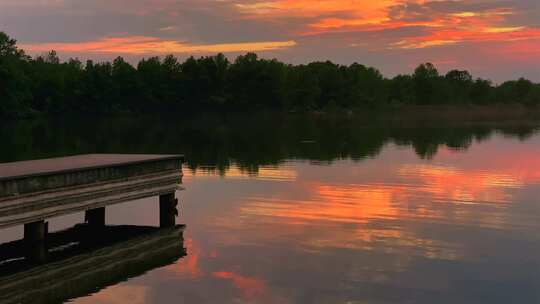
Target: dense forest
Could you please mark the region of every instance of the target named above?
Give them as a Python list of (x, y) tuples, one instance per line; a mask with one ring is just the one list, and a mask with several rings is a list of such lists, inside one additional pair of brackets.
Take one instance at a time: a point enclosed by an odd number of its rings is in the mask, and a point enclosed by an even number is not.
[(354, 63), (348, 66), (335, 64), (329, 61), (297, 65), (286, 64), (275, 60), (263, 59), (252, 53), (240, 56), (231, 62), (222, 54), (197, 58), (191, 57), (182, 62), (172, 55), (163, 58), (153, 57), (141, 60), (136, 67), (119, 57), (112, 62), (94, 62), (90, 60), (83, 64), (78, 58), (62, 62), (54, 51), (33, 59), (17, 46), (16, 41), (0, 31), (0, 117), (20, 117), (43, 114), (68, 113), (103, 114), (125, 113), (174, 112), (196, 110), (228, 110), (269, 109), (283, 111), (308, 111), (340, 108), (351, 109), (367, 107), (414, 105), (496, 104), (517, 103), (528, 105), (540, 105), (540, 85), (525, 79), (510, 81), (495, 86), (488, 80), (475, 78), (467, 71), (453, 70), (443, 75), (430, 63), (420, 64), (411, 75), (399, 75), (393, 78), (385, 78), (377, 69)]

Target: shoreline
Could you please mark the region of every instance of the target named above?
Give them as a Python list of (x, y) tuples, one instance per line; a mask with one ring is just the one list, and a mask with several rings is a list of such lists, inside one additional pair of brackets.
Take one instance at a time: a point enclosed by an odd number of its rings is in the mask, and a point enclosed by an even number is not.
[(288, 111), (265, 109), (253, 109), (239, 110), (235, 109), (221, 110), (212, 109), (200, 110), (189, 110), (182, 112), (162, 112), (158, 111), (143, 114), (126, 112), (99, 114), (95, 113), (85, 114), (79, 112), (65, 113), (36, 113), (22, 117), (14, 117), (4, 118), (0, 121), (9, 123), (20, 121), (68, 119), (130, 119), (163, 118), (167, 119), (180, 118), (192, 118), (210, 116), (224, 117), (250, 115), (310, 116), (315, 117), (346, 117), (356, 119), (362, 118), (369, 120), (380, 119), (400, 121), (427, 121), (440, 120), (461, 122), (472, 121), (492, 121), (517, 119), (540, 120), (540, 105), (525, 105), (518, 103), (509, 103), (507, 104), (500, 104), (478, 105), (474, 104), (452, 105), (404, 105), (396, 106), (382, 105), (378, 107), (336, 108), (321, 110), (295, 111)]

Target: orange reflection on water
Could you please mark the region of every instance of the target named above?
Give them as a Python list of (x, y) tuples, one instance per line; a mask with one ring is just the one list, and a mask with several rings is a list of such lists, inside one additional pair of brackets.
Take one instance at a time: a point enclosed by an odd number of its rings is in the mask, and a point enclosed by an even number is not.
[(125, 285), (114, 285), (100, 291), (96, 293), (91, 296), (77, 299), (76, 302), (79, 304), (93, 304), (97, 303), (120, 304), (126, 303), (135, 304), (142, 304), (147, 303), (147, 295), (149, 290), (149, 286)]
[(267, 288), (264, 282), (260, 279), (253, 277), (244, 276), (235, 272), (227, 271), (203, 271), (201, 266), (210, 259), (215, 259), (220, 256), (216, 249), (207, 252), (201, 248), (201, 246), (188, 237), (184, 243), (188, 251), (188, 255), (180, 260), (179, 262), (168, 266), (164, 268), (165, 271), (171, 274), (189, 278), (190, 279), (202, 279), (210, 277), (214, 277), (220, 279), (231, 280), (236, 288), (238, 288), (241, 293), (243, 298), (249, 301), (259, 298), (267, 294)]
[[(234, 225), (241, 227), (250, 227), (254, 229), (242, 236), (251, 239), (265, 239), (268, 228), (257, 230), (264, 223), (271, 226), (275, 238), (292, 235), (308, 250), (318, 251), (330, 248), (344, 248), (358, 250), (373, 250), (395, 253), (403, 251), (411, 251), (426, 258), (454, 260), (464, 256), (458, 244), (449, 243), (407, 228), (411, 223), (420, 224), (425, 221), (430, 221), (495, 228), (502, 228), (507, 221), (505, 210), (514, 199), (515, 190), (526, 186), (528, 180), (521, 178), (528, 175), (511, 174), (508, 170), (496, 170), (462, 169), (440, 165), (424, 164), (406, 164), (387, 168), (387, 175), (381, 182), (371, 181), (365, 184), (359, 183), (324, 183), (298, 180), (293, 195), (283, 192), (272, 196), (266, 195), (248, 197), (239, 208), (242, 215)], [(230, 225), (225, 221), (219, 221), (224, 225)], [(242, 240), (247, 243), (255, 241)]]
[(237, 273), (225, 271), (213, 272), (212, 274), (214, 277), (222, 279), (231, 280), (236, 287), (242, 292), (243, 297), (247, 300), (253, 300), (262, 296), (266, 293), (266, 287), (263, 281), (257, 278), (244, 276)]
[[(436, 239), (420, 235), (407, 230), (398, 225), (382, 227), (372, 227), (369, 225), (361, 225), (354, 228), (343, 227), (340, 229), (334, 227), (330, 233), (321, 234), (308, 238), (302, 243), (310, 250), (316, 250), (320, 251), (334, 248), (383, 252), (386, 254), (397, 254), (406, 252), (411, 255), (422, 256), (429, 259), (448, 260), (456, 260), (463, 257), (462, 248), (453, 244)], [(402, 264), (403, 267), (407, 265)]]
[(243, 207), (241, 211), (246, 214), (261, 216), (267, 216), (296, 219), (294, 221), (307, 221), (318, 220), (342, 222), (356, 222), (354, 223), (366, 222), (370, 219), (375, 218), (392, 218), (398, 215), (396, 211), (391, 204), (394, 196), (402, 194), (403, 190), (399, 188), (393, 187), (348, 186), (314, 185), (312, 194), (318, 199), (302, 201), (298, 200), (290, 201), (282, 199), (268, 199), (256, 198), (250, 201), (250, 203)]
[[(252, 198), (241, 208), (246, 226), (260, 226), (265, 217), (276, 228), (272, 230), (274, 235), (280, 235), (279, 231), (284, 230), (291, 234), (299, 235), (298, 240), (299, 244), (309, 251), (319, 251), (334, 248), (361, 250), (372, 250), (393, 253), (408, 251), (426, 258), (450, 260), (457, 259), (463, 255), (458, 247), (452, 244), (414, 233), (405, 227), (407, 221), (416, 218), (428, 218), (443, 217), (438, 211), (430, 210), (421, 204), (408, 206), (409, 202), (414, 201), (414, 191), (403, 185), (390, 185), (386, 186), (372, 185), (317, 185), (310, 188), (312, 199), (304, 201), (279, 198), (272, 199)], [(250, 233), (249, 237), (264, 238)], [(260, 230), (261, 235), (268, 232)]]
[[(285, 166), (281, 167), (263, 166), (254, 171), (245, 170), (236, 166), (232, 166), (219, 175), (231, 179), (248, 179), (248, 178), (260, 180), (289, 181), (297, 180), (298, 174), (294, 169)], [(184, 175), (186, 178), (199, 177), (214, 177), (216, 174), (216, 170), (211, 168), (206, 168), (202, 167), (194, 171), (185, 170)]]
[(504, 173), (498, 173), (483, 171), (462, 170), (450, 167), (427, 165), (403, 165), (397, 173), (407, 180), (420, 180), (415, 190), (433, 194), (433, 200), (474, 204), (479, 203), (507, 203), (511, 201), (512, 194), (506, 190), (524, 187), (525, 183), (518, 177)]
[(199, 278), (204, 275), (204, 274), (200, 267), (200, 260), (203, 255), (202, 249), (190, 238), (189, 238), (184, 241), (185, 248), (186, 247), (188, 251), (187, 256), (183, 257), (177, 264), (173, 264), (165, 268), (168, 272), (185, 277), (194, 278)]

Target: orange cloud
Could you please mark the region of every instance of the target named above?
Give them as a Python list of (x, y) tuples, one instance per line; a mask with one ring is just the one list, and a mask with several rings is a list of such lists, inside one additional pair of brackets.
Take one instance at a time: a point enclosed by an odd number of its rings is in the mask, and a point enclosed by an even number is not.
[(256, 15), (268, 17), (316, 17), (327, 14), (348, 12), (366, 16), (377, 15), (384, 11), (388, 7), (395, 4), (396, 0), (381, 0), (377, 1), (367, 0), (358, 0), (354, 1), (348, 0), (322, 0), (317, 1), (309, 0), (275, 0), (273, 1), (259, 2), (251, 4), (236, 4), (237, 9), (248, 15)]
[[(365, 0), (324, 0), (320, 1), (304, 0), (277, 0), (273, 1), (261, 2), (251, 4), (236, 4), (237, 8), (244, 14), (245, 18), (254, 19), (298, 18), (311, 18), (316, 20), (296, 33), (304, 35), (336, 31), (346, 27), (357, 26), (376, 26), (391, 21), (387, 12), (390, 7), (396, 4), (396, 0), (381, 0), (377, 1)], [(339, 17), (327, 17), (332, 15), (339, 15)]]
[(410, 37), (392, 44), (390, 48), (412, 49), (421, 48), (444, 45), (455, 44), (465, 42), (513, 42), (523, 40), (540, 40), (540, 29), (520, 27), (486, 27), (476, 31), (470, 30), (443, 30), (432, 33), (428, 35), (415, 37)]
[(366, 31), (380, 31), (408, 27), (422, 27), (427, 29), (427, 34), (405, 37), (388, 45), (390, 49), (414, 49), (456, 44), (464, 42), (475, 42), (510, 41), (539, 38), (540, 29), (527, 27), (522, 25), (506, 25), (506, 17), (517, 14), (513, 10), (506, 8), (498, 8), (481, 12), (439, 13), (432, 11), (429, 17), (422, 21), (403, 19), (381, 18), (380, 22), (370, 23), (362, 23), (354, 19), (324, 19), (310, 26), (316, 29), (305, 33), (310, 35), (333, 31), (343, 32)]
[(51, 50), (55, 50), (59, 52), (76, 53), (106, 53), (136, 55), (147, 54), (164, 54), (187, 53), (203, 53), (263, 51), (275, 50), (292, 47), (296, 45), (295, 41), (248, 42), (238, 43), (206, 44), (197, 44), (185, 43), (172, 40), (165, 40), (157, 37), (137, 36), (131, 36), (127, 37), (123, 37), (105, 38), (93, 41), (74, 43), (52, 43), (24, 44), (20, 47), (30, 52), (46, 52)]
[[(404, 36), (393, 41), (372, 41), (386, 46), (381, 48), (400, 49), (415, 49), (456, 44), (466, 42), (507, 41), (509, 39), (535, 39), (539, 37), (540, 29), (533, 28), (518, 24), (508, 24), (508, 17), (520, 13), (509, 7), (498, 7), (478, 11), (440, 12), (429, 6), (430, 1), (418, 0), (401, 1), (393, 0), (373, 1), (327, 0), (317, 1), (303, 0), (299, 1), (287, 0), (276, 0), (250, 4), (237, 4), (238, 9), (250, 18), (261, 19), (292, 18), (290, 17), (304, 18), (308, 17), (313, 20), (292, 31), (303, 36), (310, 36), (328, 33), (361, 32), (377, 32), (408, 27), (418, 27), (426, 29), (428, 33), (416, 36)], [(417, 4), (420, 9), (416, 11), (407, 11), (410, 4)]]

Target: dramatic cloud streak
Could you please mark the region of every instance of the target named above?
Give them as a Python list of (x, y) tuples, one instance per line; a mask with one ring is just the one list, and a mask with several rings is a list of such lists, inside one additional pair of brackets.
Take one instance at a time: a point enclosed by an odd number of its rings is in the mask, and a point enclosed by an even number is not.
[(94, 41), (75, 43), (47, 43), (22, 45), (23, 48), (32, 52), (45, 52), (49, 50), (55, 50), (63, 52), (76, 53), (106, 53), (135, 55), (158, 54), (197, 53), (213, 53), (220, 52), (224, 53), (233, 52), (263, 51), (274, 50), (295, 46), (297, 42), (291, 41), (261, 42), (229, 43), (215, 44), (193, 44), (161, 39), (157, 37), (135, 36), (131, 37), (105, 38)]
[[(482, 8), (475, 11), (463, 10), (461, 6), (451, 5), (462, 1), (355, 1), (345, 0), (305, 1), (278, 0), (271, 2), (262, 2), (247, 5), (237, 4), (240, 9), (251, 18), (286, 18), (308, 16), (313, 20), (301, 25), (297, 30), (298, 34), (311, 36), (332, 33), (378, 32), (383, 38), (385, 31), (407, 28), (418, 28), (423, 34), (416, 37), (401, 36), (393, 38), (398, 40), (386, 46), (408, 48), (420, 48), (452, 44), (463, 42), (502, 41), (521, 39), (535, 39), (540, 37), (538, 28), (534, 28), (519, 24), (508, 24), (508, 18), (518, 14), (513, 8), (506, 7)], [(380, 48), (386, 47), (381, 43)]]

